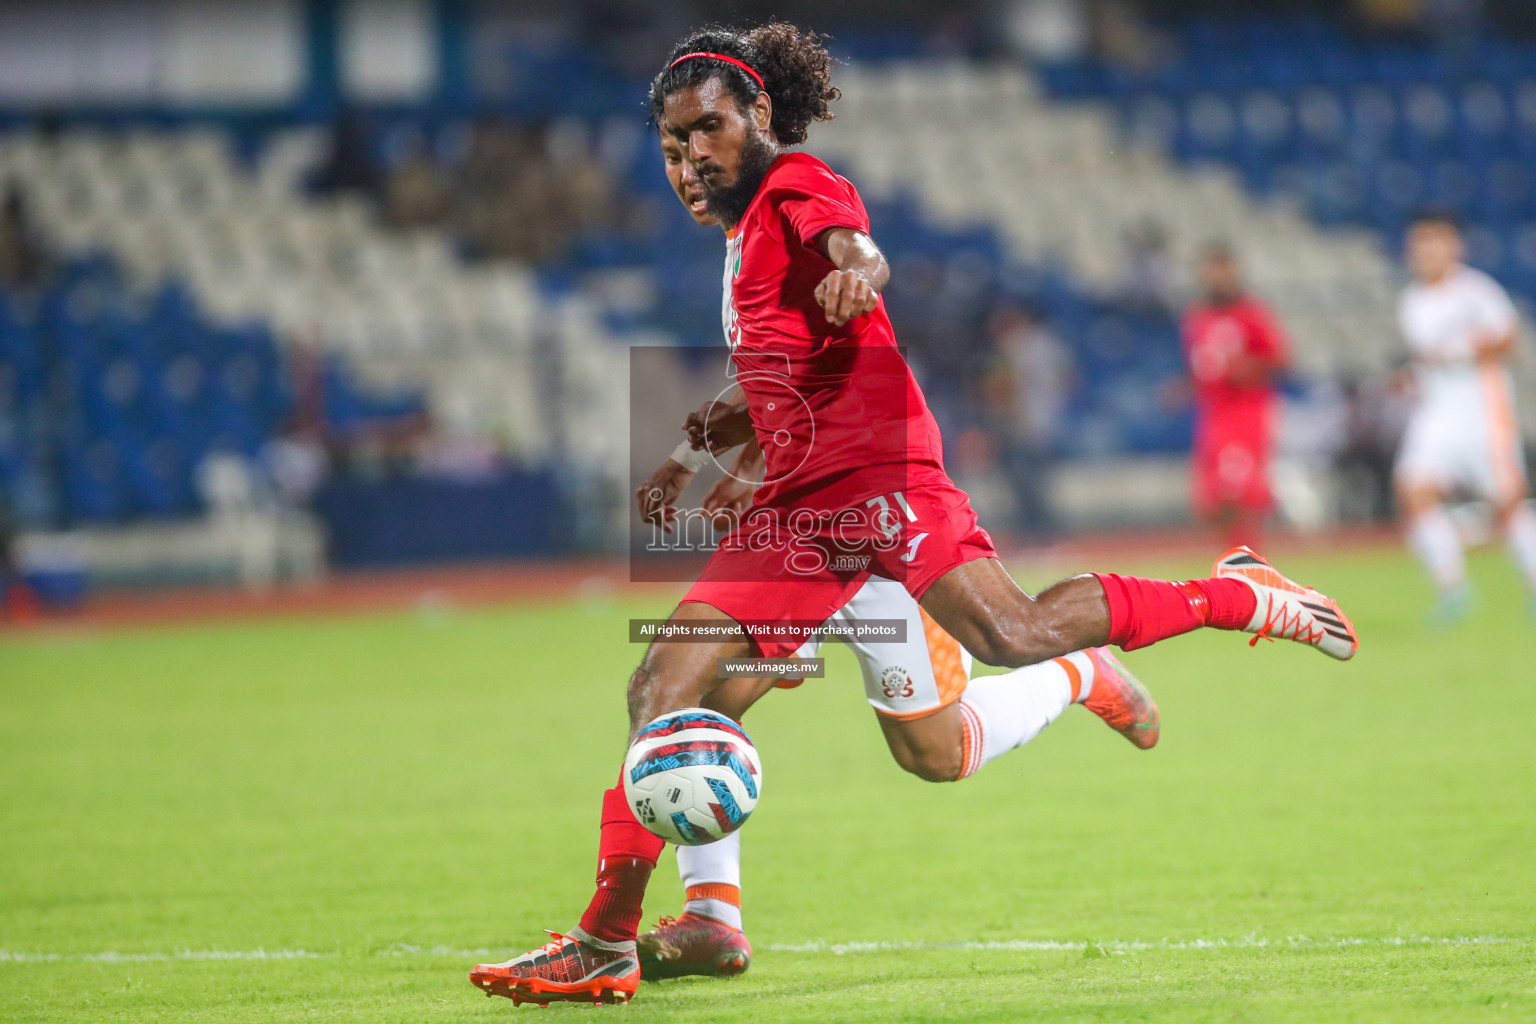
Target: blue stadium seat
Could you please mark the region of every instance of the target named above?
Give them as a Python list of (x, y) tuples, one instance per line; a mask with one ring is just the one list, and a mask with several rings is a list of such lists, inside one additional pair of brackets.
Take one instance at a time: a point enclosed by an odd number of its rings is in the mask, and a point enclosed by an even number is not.
[(188, 515), (198, 508), (192, 479), (200, 459), (215, 447), (231, 447), (253, 456), (281, 426), (291, 404), (271, 329), (262, 323), (215, 330), (204, 321), (184, 283), (170, 282), (148, 297), (132, 295), (116, 264), (102, 255), (64, 262), (34, 305), (0, 294), (0, 485), (27, 496), (26, 522), (41, 527), (120, 522), (139, 517)]
[(118, 448), (111, 442), (100, 440), (88, 446), (67, 446), (63, 453), (63, 490), (67, 505), (69, 521), (83, 523), (112, 523), (121, 519), (127, 508), (122, 494)]
[[(1429, 201), (1452, 207), (1504, 234), (1517, 219), (1536, 216), (1536, 40), (1485, 36), (1461, 54), (1420, 43), (1349, 38), (1334, 21), (1313, 15), (1190, 18), (1167, 26), (1178, 39), (1178, 57), (1118, 97), (1124, 127), (1141, 139), (1162, 142), (1177, 161), (1220, 161), (1233, 167), (1251, 192), (1295, 191), (1304, 197), (1313, 217), (1325, 224), (1363, 222), (1377, 227), (1389, 247), (1395, 247), (1409, 212)], [(1536, 299), (1530, 267), (1504, 244), (1484, 246), (1516, 291)], [(1074, 88), (1087, 95), (1094, 68), (1073, 68)], [(1056, 89), (1056, 78), (1046, 75), (1046, 88)]]

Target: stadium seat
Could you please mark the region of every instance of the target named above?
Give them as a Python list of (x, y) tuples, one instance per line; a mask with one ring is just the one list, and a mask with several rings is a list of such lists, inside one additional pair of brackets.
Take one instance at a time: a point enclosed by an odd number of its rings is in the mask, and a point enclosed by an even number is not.
[[(1041, 78), (1049, 93), (1077, 101), (1091, 95), (1116, 103), (1132, 138), (1158, 145), (1179, 161), (1228, 163), (1253, 194), (1299, 198), (1320, 225), (1367, 224), (1377, 231), (1385, 250), (1394, 251), (1408, 212), (1425, 203), (1445, 204), (1498, 236), (1512, 215), (1524, 215), (1536, 201), (1527, 170), (1536, 156), (1536, 44), (1511, 38), (1482, 37), (1470, 56), (1459, 58), (1426, 44), (1347, 37), (1332, 21), (1296, 14), (1273, 18), (1190, 18), (1164, 27), (1176, 37), (1180, 56), (1156, 74), (1144, 77), (1133, 98), (1115, 92), (1105, 71), (1077, 65), (1065, 78), (1071, 88), (1058, 92), (1065, 76), (1052, 72)], [(1239, 98), (1236, 137), (1229, 146), (1219, 85), (1236, 69), (1249, 93)], [(1495, 271), (1517, 273), (1503, 247), (1479, 236)], [(1518, 292), (1534, 299), (1524, 277), (1507, 282)]]

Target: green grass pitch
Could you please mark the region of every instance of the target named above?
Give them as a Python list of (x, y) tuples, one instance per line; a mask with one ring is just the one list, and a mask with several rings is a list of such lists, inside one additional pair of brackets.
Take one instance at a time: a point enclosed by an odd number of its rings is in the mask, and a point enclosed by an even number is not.
[[(664, 612), (658, 601), (597, 600), (316, 621), (276, 621), (0, 636), (0, 1019), (10, 1022), (463, 1021), (600, 1013), (633, 1021), (1536, 1021), (1536, 632), (1511, 568), (1491, 551), (1473, 560), (1484, 600), (1471, 621), (1446, 634), (1421, 628), (1428, 589), (1406, 556), (1380, 552), (1283, 560), (1281, 566), (1333, 593), (1356, 619), (1364, 649), (1348, 666), (1287, 643), (1246, 648), (1243, 637), (1208, 632), (1127, 656), (1163, 706), (1163, 744), (1141, 754), (1078, 708), (1034, 742), (959, 785), (931, 785), (900, 773), (886, 753), (847, 652), (834, 653), (829, 678), (768, 698), (746, 720), (765, 760), (765, 798), (744, 833), (746, 921), (758, 955), (744, 978), (647, 984), (627, 1009), (521, 1008), (479, 994), (465, 976), (477, 958), (504, 958), (573, 923), (591, 891), (599, 797), (623, 755), (623, 684), (640, 651), (624, 642), (626, 618)], [(646, 920), (680, 908), (671, 853), (663, 855)], [(1201, 566), (1167, 563), (1136, 568), (1189, 576)]]

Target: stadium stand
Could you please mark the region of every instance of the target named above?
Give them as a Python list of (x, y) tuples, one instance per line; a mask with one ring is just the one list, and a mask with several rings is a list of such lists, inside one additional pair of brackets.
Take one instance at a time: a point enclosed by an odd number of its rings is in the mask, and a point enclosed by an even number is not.
[[(1293, 208), (1254, 201), (1221, 169), (1172, 166), (1151, 147), (1122, 137), (1111, 114), (1093, 107), (1052, 104), (1029, 76), (1012, 68), (893, 65), (855, 74), (847, 90), (836, 150), (858, 160), (865, 187), (914, 188), (927, 206), (948, 219), (995, 222), (1016, 251), (1026, 259), (1064, 266), (1094, 294), (1114, 294), (1126, 263), (1126, 232), (1154, 222), (1167, 234), (1166, 260), (1172, 295), (1188, 294), (1188, 274), (1198, 247), (1215, 236), (1233, 242), (1243, 255), (1252, 286), (1272, 302), (1296, 337), (1300, 367), (1315, 375), (1380, 368), (1396, 346), (1390, 314), (1395, 269), (1365, 232), (1322, 234)], [(951, 102), (989, 110), (987, 123), (949, 118), (945, 112)], [(1198, 235), (1184, 225), (1201, 223)]]
[(1103, 62), (1080, 61), (1047, 68), (1041, 78), (1053, 97), (1104, 102), (1130, 138), (1154, 145), (1189, 172), (1222, 166), (1236, 172), (1249, 194), (1281, 200), (1302, 210), (1316, 223), (1347, 236), (1366, 229), (1394, 253), (1409, 214), (1426, 205), (1456, 210), (1467, 222), (1470, 260), (1528, 299), (1536, 299), (1536, 69), (1536, 44), (1487, 34), (1451, 48), (1384, 38), (1354, 38), (1326, 18), (1234, 18), (1193, 20), (1171, 26), (1174, 58), (1143, 73), (1126, 72)]
[(0, 477), (17, 502), (19, 519), (67, 524), (120, 522), (129, 518), (185, 515), (200, 506), (193, 480), (196, 467), (208, 453), (225, 449), (254, 456), (283, 420), (287, 399), (271, 334), (257, 325), (221, 326), (210, 323), (174, 282), (146, 294), (137, 294), (124, 282), (121, 268), (109, 258), (68, 259), (43, 291), (30, 300), (12, 295), (0, 303), (0, 347), (5, 386), (0, 391)]
[[(293, 114), (253, 127), (216, 121), (168, 126), (72, 124), (53, 134), (27, 122), (0, 138), (0, 176), (17, 185), (62, 266), (37, 303), (7, 299), (0, 465), (30, 524), (59, 525), (193, 514), (203, 506), (194, 470), (208, 451), (230, 449), (252, 458), (292, 414), (292, 355), (316, 347), (326, 356), (329, 429), (426, 412), (443, 438), (491, 438), (513, 466), (559, 469), (567, 504), (602, 508), (591, 535), (613, 537), (622, 522), (628, 467), (627, 348), (639, 344), (717, 345), (719, 239), (689, 223), (666, 190), (651, 135), (637, 116), (644, 82), (577, 48), (546, 47), (507, 55), (521, 76), (488, 116), (531, 126), (601, 169), (620, 217), (581, 223), (555, 244), (526, 259), (495, 258), (453, 218), (390, 225), (377, 197), (315, 186), (327, 158), (327, 130)], [(1214, 230), (1240, 247), (1254, 287), (1272, 301), (1296, 337), (1301, 370), (1315, 379), (1380, 371), (1398, 351), (1390, 310), (1398, 271), (1379, 243), (1407, 209), (1405, 189), (1366, 187), (1358, 204), (1327, 182), (1393, 180), (1404, 171), (1448, 189), (1458, 176), (1448, 154), (1501, 112), (1499, 143), (1483, 148), (1510, 189), (1466, 202), (1526, 201), (1516, 125), (1522, 94), (1513, 77), (1468, 84), (1447, 103), (1446, 124), (1430, 146), (1434, 104), (1414, 82), (1416, 56), (1384, 49), (1372, 83), (1329, 81), (1329, 45), (1352, 45), (1315, 21), (1190, 27), (1186, 55), (1216, 46), (1220, 59), (1185, 61), (1141, 79), (1090, 62), (1049, 68), (1038, 79), (1012, 64), (915, 58), (901, 40), (849, 44), (836, 123), (813, 134), (812, 149), (857, 180), (902, 283), (889, 305), (951, 442), (980, 427), (976, 399), (995, 354), (988, 318), (1004, 302), (1037, 312), (1069, 349), (1077, 372), (1053, 458), (1181, 453), (1188, 441), (1188, 415), (1162, 401), (1156, 383), (1181, 373), (1175, 315), (1194, 251)], [(387, 181), (424, 157), (446, 163), (488, 115), (438, 107), (372, 112), (359, 138)], [(40, 437), (35, 403), (57, 400), (61, 367), (77, 377), (72, 434)], [(1160, 280), (1138, 293), (1134, 279), (1138, 231), (1156, 234)], [(1264, 89), (1222, 91), (1222, 66), (1267, 60)], [(1501, 227), (1501, 272), (1524, 235)], [(571, 88), (551, 89), (542, 67), (558, 67)], [(988, 111), (988, 119), (950, 117), (957, 106)], [(1368, 137), (1355, 124), (1372, 115), (1386, 120)], [(70, 318), (94, 308), (88, 328)]]
[[(545, 462), (552, 433), (542, 425), (538, 373), (532, 366), (541, 328), (571, 381), (615, 378), (616, 353), (579, 299), (543, 306), (528, 271), (511, 265), (465, 268), (436, 232), (400, 236), (378, 227), (355, 197), (311, 198), (299, 179), (312, 162), (314, 133), (299, 129), (274, 133), (250, 171), (236, 164), (227, 135), (212, 127), (165, 131), (75, 128), (47, 140), (35, 131), (12, 133), (0, 147), (0, 169), (34, 212), (44, 240), (63, 260), (60, 270), (34, 295), (11, 293), (0, 319), (8, 381), (0, 471), (21, 478), (15, 493), (37, 497), (18, 514), (27, 522), (64, 525), (190, 514), (203, 505), (192, 478), (208, 452), (225, 448), (253, 459), (282, 426), (294, 399), (283, 350), (314, 342), (324, 352), (324, 413), (328, 435), (344, 435), (430, 408), (439, 432), (497, 438), (515, 463)], [(41, 416), (43, 402), (64, 403), (71, 417)], [(72, 422), (57, 438), (27, 425)], [(583, 453), (588, 461), (613, 460), (611, 445)]]

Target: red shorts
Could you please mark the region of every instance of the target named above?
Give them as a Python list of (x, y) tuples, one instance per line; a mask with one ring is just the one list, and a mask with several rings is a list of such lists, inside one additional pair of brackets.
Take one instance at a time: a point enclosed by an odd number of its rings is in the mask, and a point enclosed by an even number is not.
[(1192, 467), (1192, 502), (1197, 515), (1207, 517), (1229, 508), (1261, 513), (1270, 510), (1273, 504), (1270, 470), (1279, 420), (1279, 408), (1276, 400), (1265, 395), (1235, 403), (1212, 402), (1202, 405), (1197, 411)]
[(1229, 435), (1204, 441), (1196, 447), (1192, 463), (1193, 504), (1197, 515), (1210, 516), (1226, 508), (1236, 507), (1247, 511), (1262, 512), (1272, 509), (1273, 499), (1270, 473), (1271, 439), (1267, 432), (1245, 435)]
[(898, 581), (918, 600), (934, 582), (959, 564), (997, 554), (990, 538), (980, 526), (966, 494), (948, 481), (940, 484), (925, 484), (875, 497), (830, 516), (793, 508), (753, 507), (743, 519), (742, 525), (721, 544), (683, 601), (709, 604), (740, 622), (792, 622), (802, 628), (778, 638), (753, 637), (761, 657), (786, 657), (794, 653), (816, 629), (844, 605), (871, 574)]

